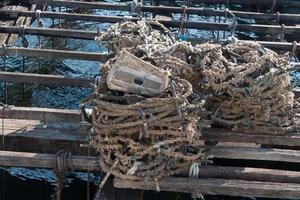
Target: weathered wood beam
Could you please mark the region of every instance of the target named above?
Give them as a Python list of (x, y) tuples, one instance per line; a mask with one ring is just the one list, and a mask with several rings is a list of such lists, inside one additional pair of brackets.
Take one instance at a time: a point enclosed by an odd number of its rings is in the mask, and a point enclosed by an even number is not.
[(21, 56), (34, 57), (38, 57), (57, 58), (71, 59), (82, 60), (97, 61), (106, 62), (108, 58), (108, 57), (107, 53), (84, 52), (76, 51), (59, 50), (43, 49), (21, 48), (23, 47), (7, 47), (5, 51), (6, 52), (2, 52), (4, 51), (3, 47), (0, 51), (0, 54), (3, 55), (5, 54), (9, 56)]
[[(17, 10), (21, 10), (28, 9), (22, 6), (8, 5), (9, 6), (4, 6), (0, 8), (1, 11)], [(5, 26), (3, 25), (9, 26), (13, 26), (15, 25), (18, 18), (17, 16), (16, 18), (7, 20), (3, 19), (4, 20), (0, 21), (1, 26)], [(9, 33), (7, 34), (0, 34), (0, 44), (8, 44), (9, 40), (10, 40), (10, 36), (11, 34)]]
[[(80, 39), (90, 40), (94, 40), (97, 35), (97, 32), (93, 31), (65, 29), (42, 28), (34, 28), (30, 27), (32, 28), (25, 28), (25, 34), (35, 35), (50, 36), (69, 38)], [(292, 47), (292, 43), (272, 42), (260, 41), (256, 41), (259, 43), (270, 49), (278, 50), (291, 51)], [(2, 26), (0, 26), (0, 33), (15, 33), (19, 34), (20, 32), (20, 27)], [(190, 41), (194, 43), (204, 42), (203, 41), (196, 38), (191, 38)], [(297, 52), (298, 51), (300, 50), (300, 46), (298, 43), (296, 47)]]
[[(170, 20), (160, 19), (158, 21), (168, 27), (175, 27), (179, 28), (180, 27), (192, 29), (214, 30), (229, 31), (231, 26), (231, 25), (227, 23), (223, 23), (194, 21), (190, 21)], [(257, 33), (280, 34), (295, 34), (300, 33), (300, 27), (296, 26), (287, 26), (283, 27), (276, 25), (249, 24), (238, 24), (236, 27), (236, 31), (247, 31)], [(112, 23), (116, 23), (124, 20), (124, 17), (114, 16), (106, 16), (90, 15), (78, 14), (66, 13), (48, 12), (48, 17), (55, 18), (67, 19), (80, 20), (86, 18), (90, 21)], [(6, 27), (1, 27), (1, 32), (18, 33), (20, 33), (20, 28), (18, 27)], [(33, 34), (38, 33), (35, 31), (43, 28), (36, 29), (38, 28), (32, 28), (24, 27), (25, 34)], [(132, 17), (131, 20), (139, 20), (139, 18)], [(63, 37), (67, 37), (67, 34)], [(51, 29), (54, 31), (55, 29)]]
[[(222, 195), (235, 196), (255, 197), (278, 198), (300, 198), (300, 184), (286, 183), (263, 182), (255, 181), (251, 181), (224, 179), (217, 179), (203, 178), (199, 179), (187, 178), (179, 178), (169, 177), (158, 180), (160, 191), (166, 191), (187, 193), (200, 194)], [(139, 181), (134, 181), (126, 180), (115, 178), (113, 183), (115, 187), (120, 188), (126, 188), (146, 190), (156, 190), (157, 184), (151, 179), (147, 182), (143, 180)]]
[(29, 73), (9, 72), (0, 72), (0, 81), (6, 82), (19, 83), (39, 84), (44, 85), (57, 85), (74, 86), (89, 87), (91, 82), (93, 84), (93, 80), (86, 79), (82, 78), (71, 78), (59, 75), (51, 75), (39, 74)]
[(45, 122), (67, 122), (72, 123), (70, 122), (79, 123), (81, 120), (81, 114), (80, 110), (62, 109), (49, 108), (27, 107), (19, 107), (11, 106), (8, 110), (2, 106), (0, 106), (0, 110), (7, 110), (7, 112), (0, 112), (0, 118), (4, 118), (3, 117), (11, 119), (38, 120)]
[[(248, 5), (253, 5), (270, 6), (270, 7), (274, 4), (273, 0), (229, 0), (229, 3), (233, 4)], [(276, 5), (274, 6), (286, 6), (294, 8), (300, 8), (300, 2), (297, 0), (276, 0)], [(201, 3), (214, 4), (219, 3), (226, 4), (227, 2), (227, 0), (191, 0), (191, 2), (196, 3)]]
[[(16, 167), (40, 168), (48, 168), (52, 169), (55, 168), (56, 162), (56, 160), (55, 155), (51, 154), (44, 154), (32, 153), (22, 152), (4, 151), (0, 151), (0, 166), (7, 167), (15, 166)], [(78, 156), (72, 156), (72, 163), (74, 170), (81, 171), (100, 171), (100, 168), (98, 160), (96, 157)]]
[[(1, 119), (0, 128), (4, 131), (0, 136), (0, 150), (17, 151), (26, 152), (45, 153), (54, 154), (60, 150), (68, 150), (74, 154), (72, 155), (88, 155), (88, 148), (80, 146), (81, 144), (88, 145), (88, 140), (90, 128), (89, 126), (81, 126), (80, 123), (60, 122), (54, 122), (42, 120), (9, 119), (5, 118), (3, 122), (3, 129), (2, 128), (2, 121)], [(90, 149), (90, 155), (95, 155), (95, 151), (92, 149)]]
[[(129, 11), (131, 6), (125, 3), (117, 3), (119, 4), (114, 3), (96, 2), (81, 2), (77, 1), (73, 2), (59, 1), (53, 1), (53, 6), (61, 6), (61, 5), (74, 8), (98, 9), (111, 10)], [(287, 21), (296, 23), (300, 22), (300, 14), (286, 14), (284, 13), (279, 15), (271, 13), (266, 14), (266, 13), (235, 11), (233, 11), (232, 9), (231, 13), (240, 18), (248, 18), (263, 20), (274, 20)], [(160, 6), (143, 5), (141, 8), (143, 12), (149, 12), (162, 13), (160, 14), (167, 13), (183, 13), (184, 8), (180, 7)], [(227, 11), (223, 10), (208, 9), (204, 9), (195, 7), (188, 7), (185, 12), (188, 14), (192, 14), (202, 16), (225, 16)], [(33, 17), (37, 16), (35, 12), (9, 11), (10, 12), (4, 11), (0, 11), (0, 15), (8, 15), (12, 18), (16, 18), (18, 16), (22, 16)], [(49, 17), (49, 12), (42, 12), (40, 16), (45, 18)], [(79, 20), (89, 20), (88, 15), (82, 15), (84, 16)], [(92, 18), (93, 15), (89, 15)]]
[[(130, 4), (120, 3), (116, 4), (99, 2), (79, 2), (67, 0), (25, 0), (25, 2), (31, 3), (46, 4), (56, 6), (62, 6), (76, 8), (100, 9), (111, 10), (116, 10), (129, 11), (130, 9)], [(230, 0), (229, 3), (232, 3), (244, 5), (263, 5), (272, 6), (273, 2), (273, 0)], [(275, 5), (283, 6), (300, 7), (300, 3), (295, 0), (277, 0)], [(192, 0), (192, 2), (197, 3), (227, 3), (227, 0)], [(142, 11), (146, 12), (150, 12), (155, 11), (155, 9), (159, 11), (159, 8), (156, 6), (149, 6), (143, 5), (142, 7)], [(182, 10), (178, 10), (181, 8), (171, 7), (166, 7), (170, 9), (161, 10), (161, 11), (170, 12), (182, 13)], [(198, 14), (194, 12), (189, 10), (189, 7), (187, 10), (188, 15), (189, 14)]]
[(295, 95), (296, 98), (299, 98), (300, 96), (300, 87), (297, 87), (293, 89), (293, 91)]
[(217, 166), (211, 165), (209, 166), (202, 166), (200, 167), (199, 178), (208, 178), (231, 179), (243, 180), (256, 181), (267, 182), (288, 183), (300, 183), (300, 172), (298, 171), (294, 171), (280, 170), (261, 168), (241, 167), (237, 167)]
[(240, 147), (225, 147), (217, 146), (217, 147), (210, 149), (212, 150), (208, 153), (211, 158), (219, 158), (234, 159), (251, 160), (255, 160), (274, 161), (287, 162), (300, 163), (300, 151), (296, 150), (278, 149), (262, 148)]
[(269, 144), (281, 145), (296, 146), (300, 146), (300, 134), (298, 133), (292, 133), (284, 135), (278, 135), (256, 134), (246, 134), (235, 132), (233, 132), (229, 130), (218, 128), (220, 129), (214, 128), (210, 129), (207, 129), (202, 132), (203, 138), (206, 140), (214, 141), (227, 142), (235, 142), (248, 143)]
[[(81, 30), (63, 29), (53, 28), (39, 28), (29, 27), (25, 27), (24, 30), (24, 34), (35, 35), (48, 36), (52, 36), (66, 38), (82, 39), (89, 40), (94, 40), (97, 35), (97, 32), (93, 31)], [(21, 30), (21, 28), (20, 27), (6, 26), (0, 26), (0, 33), (15, 33), (19, 34)]]

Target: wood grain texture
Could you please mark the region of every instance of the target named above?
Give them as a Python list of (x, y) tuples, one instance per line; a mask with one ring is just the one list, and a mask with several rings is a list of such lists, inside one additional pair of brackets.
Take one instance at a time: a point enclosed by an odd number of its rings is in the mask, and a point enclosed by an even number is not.
[[(235, 196), (255, 197), (278, 198), (300, 198), (300, 184), (284, 183), (263, 182), (255, 181), (234, 180), (226, 179), (217, 179), (203, 178), (199, 179), (187, 178), (180, 178), (168, 177), (170, 178), (159, 179), (159, 185), (160, 191), (167, 191), (187, 193), (200, 194), (222, 195)], [(114, 181), (114, 186), (118, 188), (126, 188), (146, 190), (156, 190), (156, 185), (154, 181), (150, 180), (147, 182), (143, 180), (141, 181), (132, 181), (115, 178)]]

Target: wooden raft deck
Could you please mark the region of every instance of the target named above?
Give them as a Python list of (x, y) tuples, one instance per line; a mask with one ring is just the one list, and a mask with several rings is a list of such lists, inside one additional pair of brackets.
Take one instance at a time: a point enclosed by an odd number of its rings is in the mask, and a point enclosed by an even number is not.
[[(158, 180), (161, 191), (181, 192), (185, 193), (256, 197), (300, 199), (300, 133), (295, 133), (282, 136), (258, 135), (247, 135), (239, 133), (233, 133), (224, 129), (208, 129), (203, 134), (203, 140), (219, 142), (215, 148), (210, 151), (210, 158), (215, 163), (200, 168), (199, 178), (187, 178), (188, 171), (179, 177), (171, 177)], [(88, 145), (88, 137), (89, 129), (81, 121), (80, 110), (75, 110), (21, 107), (13, 107), (6, 112), (0, 106), (0, 133), (0, 165), (7, 167), (14, 166), (36, 168), (54, 168), (56, 160), (55, 153), (63, 149), (71, 151), (73, 155), (72, 159), (74, 170), (85, 171), (100, 171), (97, 155)], [(6, 6), (0, 9), (0, 16), (6, 16), (0, 27), (0, 43), (10, 45), (14, 44), (20, 31), (20, 25), (27, 25), (23, 30), (25, 35), (34, 35), (89, 40), (93, 40), (98, 33), (94, 30), (82, 30), (42, 27), (29, 27), (31, 19), (36, 17), (36, 9), (38, 5), (44, 8), (47, 3), (54, 7), (61, 6), (71, 8), (99, 9), (128, 11), (131, 5), (124, 3), (116, 4), (100, 2), (93, 2), (57, 0), (26, 0), (21, 2), (25, 2), (33, 4), (30, 8), (19, 6)], [(277, 25), (264, 24), (238, 24), (235, 32), (244, 32), (280, 34), (286, 34), (299, 33), (300, 14), (284, 14), (232, 11), (238, 18), (251, 18), (260, 23), (264, 20), (279, 20)], [(5, 52), (0, 50), (1, 55), (14, 56), (40, 57), (88, 60), (103, 62), (107, 61), (108, 55), (102, 53), (73, 51), (49, 49), (37, 49), (14, 47), (7, 47)], [(54, 85), (62, 85), (86, 87), (95, 81), (91, 79), (68, 78), (62, 76), (0, 71), (0, 81), (18, 83)], [(124, 20), (123, 16), (104, 16), (88, 14), (42, 11), (39, 15), (43, 18), (70, 20), (79, 20), (102, 23), (116, 23)], [(230, 24), (219, 22), (187, 21), (174, 20), (170, 18), (159, 18), (160, 22), (169, 27), (179, 27), (184, 23), (184, 28), (206, 30), (230, 31)], [(113, 182), (115, 187), (149, 190), (156, 190), (156, 184), (151, 181), (132, 181), (115, 178)], [(295, 54), (299, 53), (300, 47), (299, 43), (283, 42), (257, 41), (261, 44), (276, 51), (290, 52), (294, 46)], [(179, 14), (183, 13), (183, 8), (167, 6), (156, 6), (142, 5), (142, 12), (172, 13)], [(186, 9), (187, 14), (193, 14), (201, 16), (214, 16), (223, 17), (225, 14), (224, 10), (208, 9), (190, 7)], [(300, 9), (300, 3), (293, 0), (277, 0), (277, 6), (287, 5)], [(257, 1), (247, 0), (231, 0), (230, 3), (253, 5)], [(194, 0), (200, 3), (226, 3), (226, 0)], [(266, 6), (271, 5), (272, 0), (262, 0), (258, 2)], [(293, 88), (296, 96), (300, 97), (300, 88)], [(292, 69), (299, 70), (300, 64), (296, 62)], [(193, 42), (204, 42), (196, 38), (189, 38)], [(288, 26), (281, 27), (282, 22), (290, 22)], [(139, 18), (132, 17), (131, 21)]]
[[(185, 177), (171, 177), (158, 180), (161, 191), (183, 192), (197, 194), (229, 195), (230, 196), (249, 196), (275, 198), (300, 198), (300, 134), (298, 133), (281, 136), (257, 135), (249, 135), (234, 133), (221, 129), (208, 129), (203, 134), (203, 139), (213, 141), (219, 141), (216, 147), (210, 151), (210, 158), (215, 161), (213, 165), (200, 167), (199, 179)], [(87, 130), (79, 125), (81, 120), (80, 112), (76, 110), (65, 110), (34, 108), (25, 108), (13, 107), (4, 120), (5, 137), (0, 137), (5, 139), (5, 150), (0, 151), (0, 162), (2, 166), (16, 166), (40, 168), (54, 168), (55, 164), (55, 153), (62, 149), (67, 149), (73, 153), (73, 161), (75, 170), (84, 171), (99, 171), (98, 159), (95, 152), (91, 151), (89, 157), (87, 151)], [(116, 188), (127, 188), (149, 190), (156, 190), (156, 184), (151, 181), (147, 182), (143, 181), (132, 181), (115, 178), (113, 183)], [(0, 126), (2, 130), (2, 122)]]

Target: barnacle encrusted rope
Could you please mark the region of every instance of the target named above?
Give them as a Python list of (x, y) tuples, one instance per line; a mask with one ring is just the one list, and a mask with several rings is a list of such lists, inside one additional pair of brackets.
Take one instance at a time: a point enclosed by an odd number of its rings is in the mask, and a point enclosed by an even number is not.
[(106, 43), (108, 48), (114, 56), (115, 55), (119, 54), (121, 50), (125, 50), (129, 51), (135, 48), (136, 46), (144, 44), (148, 45), (153, 44), (157, 44), (161, 43), (164, 44), (169, 45), (174, 43), (174, 39), (171, 35), (171, 32), (165, 27), (161, 24), (156, 21), (147, 20), (141, 20), (136, 22), (130, 21), (123, 22), (112, 25), (109, 29), (101, 34), (95, 38), (98, 42)]
[[(170, 70), (173, 76), (177, 76), (187, 80), (192, 83), (193, 86), (200, 86), (200, 73), (197, 72), (197, 66), (199, 66), (199, 60), (198, 56), (194, 50), (194, 47), (189, 43), (176, 41), (169, 30), (157, 21), (151, 21), (139, 20), (141, 21), (133, 22), (129, 21), (116, 24), (109, 29), (98, 36), (96, 40), (107, 45), (108, 50), (115, 56), (120, 54), (121, 50), (125, 50), (146, 61), (162, 69)], [(102, 76), (104, 81), (107, 72), (115, 61), (113, 58), (110, 61), (102, 65)], [(103, 82), (102, 87), (98, 89), (105, 89), (105, 85)]]
[(206, 80), (207, 93), (210, 94), (206, 107), (212, 112), (212, 120), (217, 123), (238, 129), (248, 133), (253, 132), (259, 133), (260, 132), (274, 134), (282, 134), (293, 131), (299, 130), (299, 120), (296, 116), (297, 108), (297, 104), (294, 99), (294, 95), (291, 89), (292, 87), (289, 72), (290, 65), (286, 57), (278, 55), (273, 51), (264, 48), (256, 42), (238, 42), (223, 45), (221, 44), (210, 44), (208, 43), (196, 46), (195, 48), (201, 58), (201, 64), (203, 68), (202, 73)]
[[(204, 127), (198, 125), (203, 102), (201, 98), (194, 93), (190, 81), (196, 80), (197, 73), (192, 69), (197, 64), (193, 57), (195, 53), (190, 43), (182, 42), (176, 42), (168, 29), (158, 22), (141, 20), (136, 22), (128, 21), (113, 25), (108, 31), (101, 34), (95, 39), (107, 43), (107, 47), (115, 57), (101, 66), (102, 78), (94, 95), (89, 101), (94, 105), (93, 122), (94, 135), (91, 144), (100, 152), (100, 163), (103, 170), (119, 177), (127, 179), (158, 178), (175, 174), (188, 170), (192, 163), (199, 162), (204, 159), (203, 145), (200, 139), (199, 127)], [(107, 85), (107, 74), (125, 50), (129, 53), (161, 69), (170, 71), (172, 78), (167, 89), (159, 95), (152, 98), (135, 94), (115, 92), (109, 89)], [(119, 163), (114, 166), (116, 159)]]
[[(199, 102), (195, 104), (190, 103), (192, 88), (191, 84), (186, 80), (175, 78), (174, 81), (176, 85), (176, 96), (171, 86), (162, 94), (158, 97), (148, 98), (141, 96), (128, 94), (122, 95), (114, 95), (109, 92), (106, 94), (96, 94), (91, 101), (94, 105), (93, 120), (94, 135), (91, 144), (100, 152), (100, 165), (103, 170), (121, 178), (130, 179), (138, 179), (147, 177), (152, 178), (158, 178), (179, 173), (187, 170), (193, 162), (202, 161), (204, 154), (201, 146), (200, 135), (197, 131), (198, 127), (199, 114), (202, 104)], [(117, 159), (119, 162), (112, 170), (111, 168)]]

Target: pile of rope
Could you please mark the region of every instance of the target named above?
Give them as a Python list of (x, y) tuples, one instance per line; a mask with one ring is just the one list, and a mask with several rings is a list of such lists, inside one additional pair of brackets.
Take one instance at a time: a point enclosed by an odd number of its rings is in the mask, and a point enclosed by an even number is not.
[[(114, 57), (101, 66), (102, 78), (92, 97), (84, 103), (93, 103), (93, 112), (92, 119), (94, 132), (91, 143), (100, 154), (100, 163), (103, 171), (121, 178), (134, 180), (148, 178), (158, 178), (188, 171), (188, 168), (198, 162), (205, 160), (205, 152), (200, 137), (200, 129), (206, 126), (207, 119), (213, 125), (220, 125), (248, 132), (260, 132), (276, 134), (294, 131), (300, 126), (296, 115), (300, 108), (295, 102), (289, 74), (290, 66), (287, 58), (261, 46), (254, 42), (239, 42), (223, 44), (215, 44), (209, 43), (193, 46), (189, 43), (176, 41), (165, 27), (157, 22), (141, 20), (136, 22), (127, 21), (113, 25), (108, 31), (100, 34), (96, 39), (107, 44)], [(123, 50), (161, 69), (170, 71), (171, 75), (168, 88), (160, 94), (154, 97), (112, 90), (107, 87), (107, 75), (117, 61)], [(202, 116), (208, 116), (204, 120)]]
[[(101, 34), (96, 40), (106, 43), (109, 50), (113, 52), (114, 57), (101, 66), (102, 78), (95, 91), (94, 95), (88, 102), (92, 103), (94, 108), (92, 117), (94, 134), (91, 143), (100, 154), (100, 162), (102, 170), (121, 178), (134, 180), (138, 179), (151, 178), (157, 179), (163, 177), (188, 171), (190, 166), (196, 162), (200, 162), (205, 159), (205, 154), (199, 131), (202, 127), (199, 123), (204, 101), (193, 92), (193, 87), (189, 81), (197, 74), (192, 67), (196, 63), (192, 60), (193, 48), (190, 44), (185, 42), (175, 43), (168, 29), (158, 22), (141, 20), (136, 22), (128, 21), (113, 25), (108, 31)], [(150, 97), (124, 92), (110, 90), (107, 86), (107, 75), (120, 56), (124, 50), (125, 51), (161, 69), (170, 71), (171, 76), (167, 89), (156, 97)]]
[(140, 20), (135, 22), (131, 21), (124, 21), (113, 25), (106, 31), (101, 33), (95, 38), (97, 42), (105, 43), (110, 51), (114, 56), (119, 54), (121, 50), (126, 50), (130, 52), (139, 45), (146, 44), (146, 45), (155, 44), (160, 44), (169, 45), (173, 44), (175, 40), (172, 36), (170, 31), (164, 26), (158, 22), (154, 20), (153, 21), (149, 20)]
[[(135, 22), (127, 21), (115, 24), (105, 32), (102, 33), (95, 39), (99, 42), (106, 45), (108, 49), (112, 54), (114, 56), (120, 55), (121, 50), (125, 50), (151, 64), (159, 68), (166, 70), (171, 71), (172, 75), (188, 80), (194, 86), (199, 86), (199, 76), (201, 75), (199, 72), (199, 61), (198, 56), (192, 45), (188, 42), (180, 41), (176, 41), (169, 30), (165, 26), (154, 20), (142, 20)], [(102, 76), (104, 81), (106, 75), (110, 68), (110, 66), (116, 61), (113, 58), (101, 66)], [(105, 86), (105, 82), (100, 85)], [(105, 87), (101, 89), (107, 88)]]
[(287, 57), (278, 55), (273, 51), (264, 48), (256, 42), (238, 42), (227, 44), (213, 44), (207, 43), (195, 46), (195, 49), (198, 53), (201, 59), (202, 74), (205, 79), (206, 92), (209, 96), (206, 105), (207, 110), (212, 112), (211, 117), (214, 122), (228, 127), (232, 127), (236, 130), (242, 131), (248, 133), (259, 133), (282, 134), (293, 131), (299, 130), (299, 120), (295, 114), (299, 111), (297, 103), (294, 98), (289, 72), (290, 66)]
[(102, 170), (106, 172), (110, 172), (114, 175), (126, 179), (135, 179), (148, 177), (157, 178), (180, 173), (187, 170), (192, 163), (203, 160), (204, 153), (199, 139), (198, 126), (199, 114), (202, 104), (192, 94), (192, 86), (187, 80), (176, 78), (170, 83), (170, 87), (162, 94), (157, 97), (149, 98), (132, 94), (123, 94), (113, 91), (109, 91), (106, 93), (96, 94), (92, 100), (94, 106), (93, 115), (93, 127), (95, 134), (92, 139), (91, 144), (97, 149), (100, 154), (100, 162)]

